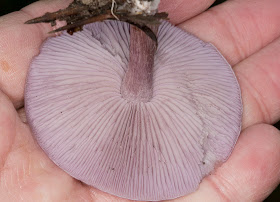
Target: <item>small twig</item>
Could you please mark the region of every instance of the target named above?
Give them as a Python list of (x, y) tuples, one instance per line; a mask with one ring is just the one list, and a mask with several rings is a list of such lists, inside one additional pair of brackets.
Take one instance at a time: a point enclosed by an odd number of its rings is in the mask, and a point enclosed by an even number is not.
[(45, 23), (51, 23), (52, 27), (56, 24), (55, 20), (65, 21), (67, 25), (50, 32), (48, 33), (53, 33), (65, 30), (67, 30), (69, 34), (82, 30), (83, 25), (95, 22), (107, 20), (107, 19), (127, 22), (137, 27), (146, 33), (152, 40), (157, 42), (157, 37), (149, 27), (149, 26), (156, 25), (160, 24), (161, 20), (167, 19), (168, 13), (157, 13), (152, 15), (144, 14), (135, 14), (131, 12), (132, 1), (126, 0), (92, 0), (86, 4), (79, 0), (75, 0), (66, 8), (53, 13), (47, 13), (40, 17), (29, 20), (24, 24)]
[(77, 14), (85, 9), (85, 7), (81, 6), (77, 7), (74, 7), (60, 10), (56, 12), (52, 13), (47, 13), (44, 15), (43, 16), (32, 19), (25, 22), (25, 24), (30, 24), (41, 23), (43, 22), (48, 23), (57, 20), (65, 18), (68, 16), (74, 15)]
[(78, 27), (82, 27), (84, 25), (95, 22), (103, 21), (107, 19), (113, 18), (113, 16), (111, 14), (107, 13), (107, 14), (96, 16), (94, 16), (94, 17), (79, 21), (75, 23), (67, 25), (57, 29), (50, 32), (49, 32), (50, 34), (53, 33), (66, 30), (71, 30)]

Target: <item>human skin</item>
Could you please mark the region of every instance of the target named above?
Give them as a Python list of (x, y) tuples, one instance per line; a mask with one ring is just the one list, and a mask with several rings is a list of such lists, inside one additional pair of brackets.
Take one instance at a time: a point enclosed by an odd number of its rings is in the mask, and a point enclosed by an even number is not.
[[(230, 0), (205, 12), (202, 12), (214, 1), (198, 0), (172, 0), (162, 0), (161, 10), (169, 12), (171, 21), (183, 29), (192, 33), (205, 41), (214, 44), (225, 57), (233, 67), (241, 87), (244, 108), (242, 132), (235, 148), (228, 161), (216, 169), (213, 174), (203, 179), (197, 191), (187, 196), (177, 199), (173, 201), (262, 201), (280, 183), (280, 132), (270, 125), (280, 120), (280, 25), (279, 0)], [(23, 98), (25, 79), (28, 68), (33, 57), (39, 53), (39, 49), (43, 41), (49, 36), (47, 32), (53, 29), (48, 24), (28, 25), (22, 24), (27, 20), (67, 6), (70, 2), (69, 0), (45, 0), (33, 4), (17, 12), (9, 14), (0, 18), (0, 132), (0, 201), (129, 201), (108, 194), (86, 185), (74, 179), (59, 168), (46, 156), (34, 140), (24, 117)]]

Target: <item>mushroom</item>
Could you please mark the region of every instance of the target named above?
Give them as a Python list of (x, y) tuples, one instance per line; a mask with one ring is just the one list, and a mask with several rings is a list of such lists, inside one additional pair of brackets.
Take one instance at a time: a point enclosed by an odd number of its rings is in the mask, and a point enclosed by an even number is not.
[(158, 46), (141, 31), (126, 23), (117, 21), (106, 21), (86, 25), (83, 30), (71, 36), (65, 33), (58, 37), (49, 38), (42, 46), (40, 54), (33, 60), (28, 74), (25, 92), (25, 104), (28, 122), (38, 143), (52, 161), (76, 179), (101, 190), (120, 197), (136, 200), (156, 201), (176, 198), (190, 193), (196, 190), (203, 177), (207, 176), (216, 166), (226, 161), (230, 154), (240, 133), (242, 112), (242, 105), (239, 85), (231, 67), (215, 47), (176, 27), (165, 21), (157, 28)]

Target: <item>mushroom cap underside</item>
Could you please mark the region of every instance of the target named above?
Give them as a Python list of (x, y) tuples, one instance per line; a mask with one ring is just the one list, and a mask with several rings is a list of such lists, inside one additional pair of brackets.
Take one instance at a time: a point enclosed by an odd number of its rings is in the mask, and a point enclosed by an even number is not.
[(72, 36), (64, 33), (60, 36), (48, 39), (43, 45), (40, 54), (33, 60), (28, 75), (25, 92), (25, 105), (28, 122), (37, 141), (46, 154), (60, 167), (75, 178), (106, 192), (122, 197), (137, 200), (161, 200), (175, 198), (195, 191), (204, 176), (210, 173), (217, 164), (227, 160), (238, 138), (241, 126), (242, 106), (239, 86), (231, 67), (213, 45), (206, 43), (166, 22), (161, 24), (158, 31), (158, 47), (155, 57), (153, 73), (152, 98), (149, 102), (131, 102), (123, 98), (120, 90), (122, 81), (126, 72), (129, 57), (130, 29), (127, 23), (111, 21), (86, 25), (83, 31), (76, 33)]

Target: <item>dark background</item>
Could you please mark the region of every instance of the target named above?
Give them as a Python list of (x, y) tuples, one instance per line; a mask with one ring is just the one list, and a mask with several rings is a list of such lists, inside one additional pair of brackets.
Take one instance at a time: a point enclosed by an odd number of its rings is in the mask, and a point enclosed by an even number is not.
[[(0, 0), (0, 16), (11, 12), (16, 11), (25, 6), (31, 3), (37, 1), (35, 0)], [(280, 202), (280, 184), (277, 189), (264, 201), (266, 202)], [(224, 2), (225, 0), (218, 0), (211, 6), (214, 6)], [(275, 125), (279, 130), (280, 128), (280, 122), (279, 122)]]

